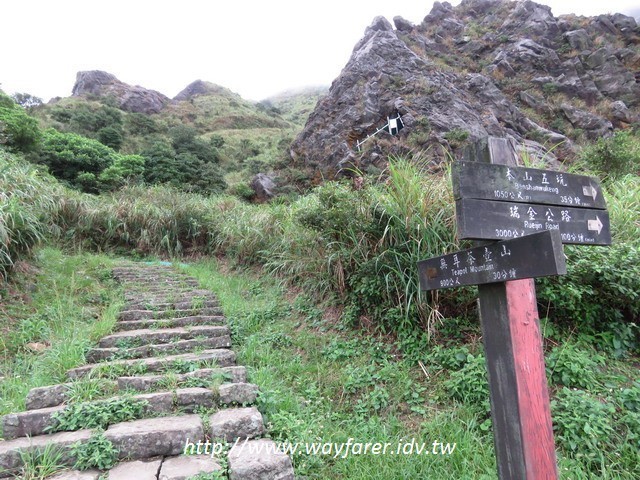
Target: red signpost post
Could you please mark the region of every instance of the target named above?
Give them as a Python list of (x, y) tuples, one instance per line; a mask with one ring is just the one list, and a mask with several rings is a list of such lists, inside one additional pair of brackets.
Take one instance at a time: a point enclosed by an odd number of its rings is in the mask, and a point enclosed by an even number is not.
[[(476, 281), (479, 289), (479, 305), (489, 382), (495, 448), (500, 480), (525, 480), (558, 479), (558, 474), (542, 341), (536, 299), (535, 285), (532, 277), (567, 273), (560, 243), (611, 244), (607, 215), (599, 186), (594, 178), (516, 167), (516, 153), (506, 139), (490, 138), (485, 142), (473, 145), (466, 152), (465, 159), (493, 164), (495, 169), (454, 167), (454, 192), (457, 202), (460, 238), (482, 239), (513, 238), (487, 246), (484, 262), (478, 259), (483, 247), (418, 262), (421, 288), (425, 290), (454, 287)], [(479, 200), (475, 203), (478, 213), (495, 206), (498, 201), (517, 202), (509, 206), (503, 223), (498, 215), (495, 225), (482, 220), (475, 226), (473, 211), (460, 212), (465, 195)], [(568, 205), (580, 208), (597, 208), (578, 220), (570, 216)], [(532, 235), (527, 226), (538, 224), (546, 225), (546, 232)], [(545, 205), (559, 205), (564, 208), (556, 216), (550, 206), (545, 212)], [(529, 215), (521, 217), (519, 213), (524, 205), (531, 209)], [(606, 220), (595, 225), (595, 218)], [(455, 257), (456, 266), (450, 266)]]

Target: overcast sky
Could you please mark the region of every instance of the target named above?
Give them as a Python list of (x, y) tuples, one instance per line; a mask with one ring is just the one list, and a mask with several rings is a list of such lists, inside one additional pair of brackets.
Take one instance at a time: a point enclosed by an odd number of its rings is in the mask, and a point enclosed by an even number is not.
[[(0, 88), (7, 93), (27, 92), (47, 100), (55, 96), (69, 96), (78, 70), (104, 70), (114, 74), (122, 81), (157, 90), (172, 98), (193, 80), (200, 79), (223, 85), (248, 99), (260, 100), (284, 90), (309, 85), (329, 85), (348, 61), (353, 47), (375, 16), (382, 15), (391, 20), (397, 14), (416, 24), (431, 10), (432, 0), (324, 0), (320, 1), (268, 0), (185, 0), (175, 1), (121, 0), (3, 0), (0, 4)], [(569, 13), (588, 15), (621, 12), (638, 16), (640, 12), (640, 0), (610, 0), (606, 2), (578, 0), (539, 0), (552, 6), (554, 15)]]

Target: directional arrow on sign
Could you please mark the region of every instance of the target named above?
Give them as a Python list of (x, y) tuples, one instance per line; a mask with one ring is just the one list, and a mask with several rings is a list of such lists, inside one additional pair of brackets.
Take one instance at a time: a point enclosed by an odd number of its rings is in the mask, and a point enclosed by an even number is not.
[(592, 197), (595, 200), (597, 196), (598, 192), (596, 188), (592, 185), (587, 185), (589, 186), (583, 186), (583, 195)]
[(598, 235), (602, 232), (603, 224), (597, 215), (595, 220), (588, 220), (588, 230), (592, 231), (596, 231)]
[(459, 239), (489, 240), (493, 239), (502, 240), (546, 230), (560, 230), (562, 243), (571, 244), (611, 245), (610, 222), (607, 211), (587, 208), (573, 208), (562, 206), (546, 206), (535, 204), (484, 200), (464, 198), (456, 201), (456, 218)]

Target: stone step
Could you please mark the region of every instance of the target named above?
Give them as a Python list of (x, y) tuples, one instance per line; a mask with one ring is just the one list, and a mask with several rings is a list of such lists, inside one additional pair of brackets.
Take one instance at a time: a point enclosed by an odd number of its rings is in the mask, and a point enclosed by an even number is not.
[(146, 391), (155, 389), (175, 382), (178, 385), (197, 379), (204, 380), (211, 379), (220, 376), (227, 379), (232, 383), (245, 383), (247, 378), (245, 366), (228, 366), (230, 367), (197, 369), (191, 372), (175, 375), (170, 378), (166, 375), (125, 376), (117, 378), (118, 388), (120, 390)]
[(157, 475), (163, 462), (162, 458), (158, 457), (153, 459), (128, 461), (122, 462), (109, 470), (107, 480), (129, 480), (133, 479), (138, 480), (157, 480)]
[(129, 284), (125, 285), (126, 291), (124, 295), (125, 301), (152, 299), (160, 299), (164, 298), (168, 300), (174, 298), (178, 295), (183, 295), (193, 291), (195, 285), (184, 284), (181, 283), (177, 284), (149, 285), (139, 285)]
[(147, 459), (158, 456), (175, 456), (183, 453), (187, 442), (197, 443), (204, 441), (204, 432), (202, 422), (199, 415), (188, 415), (145, 419), (111, 425), (105, 432), (105, 436), (119, 450), (119, 459), (136, 460)]
[(150, 373), (170, 369), (173, 363), (203, 363), (209, 361), (215, 362), (218, 367), (230, 366), (235, 363), (235, 353), (227, 349), (215, 349), (211, 350), (206, 350), (197, 354), (193, 353), (165, 356), (167, 357), (154, 357), (143, 359), (118, 360), (94, 364), (90, 364), (75, 368), (67, 371), (67, 377), (71, 380), (84, 377), (97, 369), (99, 375), (108, 377), (108, 371), (111, 366), (116, 370), (126, 368), (135, 369), (142, 373)]
[[(139, 420), (115, 424), (108, 427), (104, 434), (119, 452), (118, 456), (120, 460), (134, 461), (151, 459), (155, 457), (176, 456), (183, 453), (186, 445), (204, 443), (204, 432), (202, 422), (199, 415), (192, 414)], [(62, 432), (50, 435), (41, 435), (28, 438), (26, 437), (0, 442), (0, 478), (15, 477), (23, 464), (21, 452), (35, 452), (49, 444), (53, 445), (63, 453), (62, 464), (72, 466), (75, 462), (70, 450), (71, 445), (77, 442), (86, 443), (93, 432), (87, 429), (74, 432)]]
[[(64, 404), (67, 400), (67, 393), (74, 383), (64, 383), (55, 385), (32, 388), (26, 396), (26, 410), (32, 410), (44, 409)], [(193, 379), (206, 380), (221, 375), (229, 382), (236, 383), (245, 383), (247, 378), (245, 366), (228, 366), (230, 367), (197, 369), (187, 373), (174, 375), (171, 381), (178, 386)], [(128, 376), (120, 377), (113, 381), (105, 380), (105, 387), (112, 391), (124, 391), (128, 390), (139, 391), (147, 391), (161, 388), (169, 384), (167, 375), (149, 375), (145, 376)]]
[[(56, 424), (55, 416), (63, 412), (69, 406), (65, 405), (61, 405), (53, 407), (9, 414), (2, 417), (3, 433), (5, 439), (13, 439), (21, 437), (42, 435), (46, 433), (48, 429), (53, 428)], [(137, 400), (146, 401), (147, 405), (144, 410), (145, 416), (156, 414), (169, 413), (173, 411), (175, 398), (173, 392), (158, 392), (131, 396), (132, 400)], [(110, 399), (98, 400), (90, 402), (82, 402), (85, 404), (100, 404), (119, 397), (113, 397)]]
[(268, 439), (258, 439), (239, 443), (231, 448), (228, 455), (229, 480), (294, 480), (295, 476), (291, 460), (288, 455), (279, 450), (276, 443)]
[(118, 276), (117, 280), (124, 284), (147, 285), (155, 287), (171, 284), (183, 284), (191, 286), (198, 286), (198, 281), (191, 277), (183, 275), (170, 275), (159, 273), (157, 274), (152, 274), (143, 276), (129, 275)]
[(129, 348), (94, 348), (89, 350), (86, 355), (87, 362), (94, 363), (118, 359), (136, 359), (162, 355), (175, 354), (207, 349), (228, 348), (231, 346), (231, 339), (229, 335), (200, 339), (191, 339), (172, 341), (168, 343), (164, 343), (152, 344)]
[[(73, 383), (65, 383), (61, 384), (31, 388), (26, 397), (26, 410), (36, 410), (56, 406), (66, 402), (68, 390), (72, 387)], [(117, 390), (117, 382), (114, 380), (103, 380), (103, 384), (106, 389), (113, 391)]]
[(193, 326), (204, 325), (223, 325), (227, 322), (223, 315), (196, 315), (194, 316), (182, 317), (178, 318), (153, 320), (143, 320), (121, 321), (116, 323), (114, 327), (115, 331), (127, 331), (143, 329), (152, 329), (169, 328)]
[(167, 280), (159, 279), (153, 279), (149, 282), (140, 282), (120, 281), (120, 284), (124, 286), (127, 291), (125, 295), (129, 296), (134, 293), (141, 294), (146, 294), (169, 293), (174, 295), (187, 292), (188, 291), (198, 287), (199, 283), (194, 279)]
[(123, 331), (119, 332), (103, 337), (98, 343), (99, 348), (116, 348), (121, 347), (125, 349), (127, 345), (134, 346), (139, 346), (149, 344), (167, 343), (176, 340), (180, 340), (193, 339), (199, 337), (206, 337), (210, 338), (214, 337), (229, 336), (229, 330), (227, 326), (195, 326), (193, 327), (179, 327), (163, 329), (147, 329)]
[(131, 321), (149, 319), (167, 319), (198, 315), (222, 315), (223, 313), (219, 307), (200, 308), (160, 310), (132, 310), (121, 312), (118, 318), (121, 321)]
[(216, 441), (225, 440), (231, 444), (239, 440), (250, 439), (260, 437), (264, 431), (263, 419), (261, 413), (254, 407), (245, 407), (220, 410), (214, 414), (209, 418), (211, 440)]
[(65, 470), (59, 473), (47, 478), (47, 480), (104, 480), (103, 472), (93, 469), (83, 471), (75, 470)]
[(32, 453), (42, 449), (49, 444), (55, 445), (63, 454), (61, 461), (66, 465), (71, 465), (75, 462), (75, 458), (71, 455), (70, 446), (77, 442), (84, 443), (91, 437), (91, 430), (86, 429), (73, 432), (62, 432), (50, 435), (43, 435), (31, 437), (26, 437), (0, 442), (0, 478), (15, 478), (23, 464), (22, 455), (26, 453)]
[[(182, 455), (174, 457), (167, 457), (163, 460), (159, 470), (157, 480), (186, 480), (201, 474), (213, 473), (222, 470), (222, 466), (210, 454), (204, 455)], [(131, 476), (127, 478), (134, 478), (137, 480), (142, 480), (138, 477)], [(210, 446), (207, 451), (211, 450)], [(109, 480), (112, 480), (110, 475)]]
[(207, 298), (194, 297), (190, 299), (179, 299), (169, 302), (147, 302), (141, 301), (129, 303), (121, 310), (121, 313), (133, 310), (152, 310), (156, 311), (171, 310), (185, 310), (197, 308), (207, 308), (220, 307), (219, 301), (215, 298)]
[[(190, 288), (189, 290), (178, 292), (171, 292), (169, 300), (166, 300), (164, 296), (160, 294), (156, 299), (151, 295), (143, 295), (150, 298), (142, 299), (135, 298), (136, 293), (133, 288), (126, 290), (125, 293), (125, 297), (130, 297), (126, 304), (128, 309), (130, 305), (135, 305), (145, 301), (153, 303), (159, 303), (171, 301), (184, 301), (191, 300), (194, 298), (201, 298), (213, 300), (217, 299), (217, 296), (209, 290), (203, 289), (198, 289)], [(143, 291), (140, 294), (148, 293)]]
[[(242, 404), (247, 405), (255, 402), (258, 390), (257, 385), (245, 383), (229, 383), (221, 385), (215, 390), (203, 387), (178, 388), (173, 391), (167, 391), (134, 395), (130, 397), (132, 401), (142, 401), (146, 402), (143, 413), (144, 417), (179, 412), (193, 413), (199, 407), (206, 408)], [(6, 440), (10, 440), (21, 437), (42, 435), (57, 425), (56, 416), (64, 412), (68, 405), (62, 405), (43, 409), (9, 414), (2, 417), (3, 435)], [(127, 397), (111, 397), (113, 398), (82, 403), (87, 406), (107, 403), (112, 400)]]

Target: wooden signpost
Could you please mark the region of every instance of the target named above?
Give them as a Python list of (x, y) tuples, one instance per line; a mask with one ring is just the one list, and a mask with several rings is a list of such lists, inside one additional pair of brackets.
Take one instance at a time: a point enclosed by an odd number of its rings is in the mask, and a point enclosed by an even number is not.
[(561, 244), (609, 245), (611, 241), (608, 215), (599, 183), (595, 178), (545, 170), (517, 167), (514, 151), (506, 139), (490, 138), (485, 142), (473, 145), (467, 151), (464, 162), (454, 164), (452, 175), (459, 239), (502, 240), (462, 251), (418, 262), (421, 289), (430, 290), (478, 284), (480, 314), (488, 373), (495, 448), (500, 480), (525, 480), (557, 479), (558, 475), (542, 344), (533, 278), (567, 273)]

